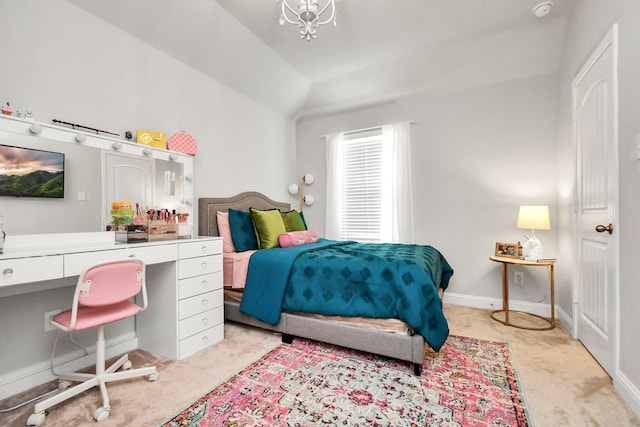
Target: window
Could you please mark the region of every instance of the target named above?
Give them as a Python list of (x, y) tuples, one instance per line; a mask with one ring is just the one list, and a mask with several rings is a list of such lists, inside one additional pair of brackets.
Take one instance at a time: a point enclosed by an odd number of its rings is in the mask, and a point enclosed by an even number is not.
[(413, 242), (413, 212), (409, 142), (409, 123), (403, 123), (398, 125), (377, 127), (365, 130), (329, 135), (327, 139), (327, 220), (326, 237), (341, 240), (355, 240), (361, 242)]
[(384, 226), (386, 214), (385, 209), (389, 205), (384, 203), (389, 196), (388, 187), (389, 162), (384, 160), (389, 158), (384, 148), (389, 148), (389, 144), (384, 144), (381, 128), (377, 128), (372, 135), (366, 135), (362, 132), (344, 135), (343, 143), (339, 144), (336, 159), (338, 163), (338, 170), (342, 172), (340, 188), (338, 192), (340, 210), (339, 214), (342, 219), (341, 239), (365, 242), (374, 242), (389, 241), (389, 229)]

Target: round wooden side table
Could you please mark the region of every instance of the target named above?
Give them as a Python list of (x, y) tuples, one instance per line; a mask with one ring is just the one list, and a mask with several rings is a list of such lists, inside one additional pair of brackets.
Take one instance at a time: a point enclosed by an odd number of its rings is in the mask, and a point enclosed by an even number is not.
[[(555, 328), (555, 309), (554, 286), (554, 268), (555, 260), (546, 260), (530, 261), (514, 258), (494, 256), (490, 256), (489, 259), (502, 264), (502, 309), (493, 311), (490, 316), (494, 320), (507, 326), (530, 330), (550, 330)], [(508, 265), (514, 265), (530, 267), (547, 267), (550, 285), (551, 313), (551, 317), (547, 318), (536, 314), (513, 310), (509, 310)], [(510, 313), (519, 313), (538, 318), (549, 324), (542, 327), (538, 327), (519, 325), (511, 322), (510, 317)], [(504, 313), (504, 320), (497, 317), (497, 313)]]

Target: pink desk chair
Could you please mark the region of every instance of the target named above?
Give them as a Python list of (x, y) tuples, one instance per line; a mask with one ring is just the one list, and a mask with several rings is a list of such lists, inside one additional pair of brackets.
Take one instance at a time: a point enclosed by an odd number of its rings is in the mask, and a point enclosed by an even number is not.
[[(104, 328), (106, 324), (130, 317), (146, 309), (148, 304), (145, 280), (145, 264), (137, 259), (130, 258), (122, 260), (100, 263), (90, 267), (81, 274), (77, 283), (71, 309), (60, 313), (52, 318), (51, 324), (67, 332), (97, 327), (98, 333), (96, 348), (96, 373), (70, 373), (60, 375), (60, 388), (64, 391), (35, 405), (34, 413), (28, 418), (27, 425), (41, 425), (45, 419), (45, 410), (93, 387), (99, 386), (103, 401), (103, 406), (96, 409), (93, 416), (98, 421), (102, 421), (109, 417), (110, 407), (106, 386), (107, 382), (143, 376), (148, 376), (150, 381), (156, 381), (158, 374), (155, 366), (133, 369), (127, 355), (123, 355), (113, 364), (105, 369), (105, 351)], [(144, 305), (140, 306), (129, 300), (141, 292)], [(73, 387), (66, 389), (70, 382), (80, 382)]]

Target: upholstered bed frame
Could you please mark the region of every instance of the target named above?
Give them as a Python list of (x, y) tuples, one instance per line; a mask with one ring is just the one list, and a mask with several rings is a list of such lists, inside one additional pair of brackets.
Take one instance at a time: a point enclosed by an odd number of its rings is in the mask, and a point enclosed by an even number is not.
[[(262, 322), (239, 311), (239, 303), (234, 301), (225, 301), (225, 319), (282, 333), (282, 341), (290, 343), (294, 337), (301, 337), (408, 361), (413, 363), (415, 375), (420, 375), (425, 352), (425, 342), (419, 334), (409, 335), (379, 331), (362, 327), (321, 319), (283, 312), (279, 323), (275, 326)], [(290, 211), (290, 204), (274, 201), (259, 192), (244, 192), (232, 197), (218, 198), (199, 198), (199, 236), (218, 236), (217, 217), (216, 212), (221, 211), (226, 211), (230, 208), (238, 210), (247, 210), (251, 207), (258, 209), (267, 209), (276, 208), (282, 211)]]

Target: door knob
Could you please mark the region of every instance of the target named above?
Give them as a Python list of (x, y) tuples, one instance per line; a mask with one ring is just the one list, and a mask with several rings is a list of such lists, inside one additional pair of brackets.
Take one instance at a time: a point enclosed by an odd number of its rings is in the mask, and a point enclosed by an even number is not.
[(607, 231), (610, 234), (614, 233), (613, 232), (613, 226), (610, 222), (607, 226), (601, 225), (597, 225), (595, 228), (596, 231), (600, 233)]

